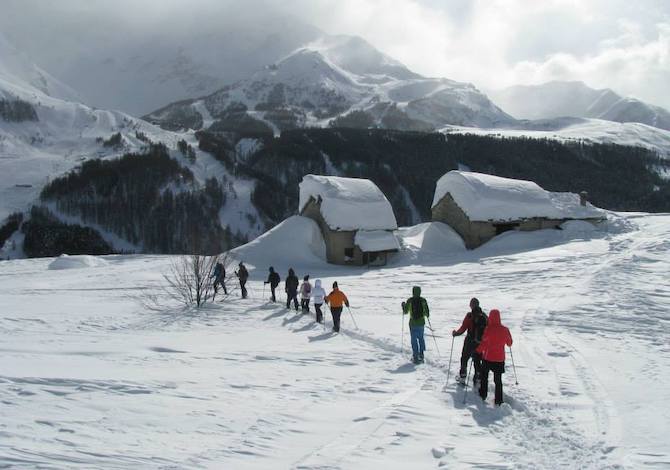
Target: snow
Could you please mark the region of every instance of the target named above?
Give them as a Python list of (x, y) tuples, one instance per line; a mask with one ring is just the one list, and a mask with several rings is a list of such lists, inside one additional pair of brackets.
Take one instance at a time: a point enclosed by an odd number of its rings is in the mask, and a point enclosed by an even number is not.
[(203, 99), (195, 102), (191, 105), (195, 111), (201, 115), (203, 122), (202, 129), (207, 129), (214, 123), (214, 119), (209, 112), (205, 105)]
[[(12, 212), (26, 212), (38, 201), (40, 192), (45, 184), (80, 165), (85, 160), (98, 158), (107, 159), (116, 158), (128, 152), (141, 152), (148, 144), (136, 138), (136, 131), (143, 132), (152, 142), (161, 142), (174, 150), (179, 140), (185, 139), (196, 151), (196, 163), (189, 162), (180, 152), (172, 151), (170, 155), (194, 173), (197, 186), (203, 186), (209, 177), (226, 178), (230, 190), (227, 202), (220, 214), (222, 225), (253, 238), (265, 230), (265, 223), (250, 200), (254, 182), (229, 174), (221, 163), (205, 152), (200, 151), (193, 132), (170, 132), (120, 112), (95, 109), (75, 102), (63, 100), (47, 94), (27, 81), (32, 76), (22, 71), (36, 70), (36, 66), (18, 52), (10, 57), (0, 53), (0, 96), (25, 100), (33, 105), (38, 115), (39, 121), (9, 122), (0, 119), (0, 223)], [(118, 250), (140, 252), (142, 246), (135, 246), (93, 224), (83, 224), (79, 218), (58, 213), (60, 219), (74, 223), (91, 226)], [(0, 257), (15, 258), (22, 255), (21, 237), (14, 237), (10, 246), (0, 247)], [(121, 132), (124, 144), (123, 148), (105, 148), (95, 139), (108, 137), (117, 132)], [(194, 104), (201, 113), (206, 111), (202, 100)], [(254, 143), (248, 140), (245, 149), (249, 151)], [(0, 37), (0, 52), (4, 46)]]
[[(430, 262), (420, 262), (408, 252), (384, 269), (330, 266), (305, 249), (307, 225), (316, 230), (314, 222), (296, 217), (237, 252), (263, 268), (251, 271), (250, 298), (242, 302), (237, 295), (198, 311), (171, 306), (162, 311), (146, 311), (134, 297), (161, 293), (166, 281), (161, 277), (175, 258), (164, 256), (109, 256), (105, 269), (48, 270), (51, 258), (0, 262), (0, 348), (4, 357), (0, 364), (0, 465), (52, 468), (140, 467), (145, 468), (406, 468), (409, 461), (417, 468), (665, 468), (670, 461), (670, 444), (667, 439), (670, 364), (667, 274), (670, 267), (670, 215), (621, 214), (584, 237), (571, 232), (582, 223), (568, 222), (563, 231), (509, 232), (496, 239), (507, 243), (468, 251), (456, 244), (448, 227), (437, 223), (402, 229), (403, 245), (435, 249)], [(453, 329), (460, 324), (472, 296), (478, 297), (485, 309), (498, 308), (513, 337), (517, 384), (509, 355), (504, 380), (506, 405), (498, 409), (453, 383), (463, 339), (454, 338), (450, 383), (446, 383)], [(350, 299), (358, 330), (346, 311), (339, 336), (330, 332), (329, 312), (325, 330), (309, 315), (295, 314), (261, 296), (268, 262), (284, 274), (289, 265), (329, 286), (335, 279)], [(401, 343), (400, 303), (411, 295), (412, 285), (419, 285), (430, 306), (435, 339), (427, 335), (426, 365), (410, 364), (406, 323)], [(438, 239), (454, 242), (440, 253)]]
[(638, 123), (620, 123), (598, 119), (560, 118), (550, 120), (521, 122), (517, 127), (501, 128), (490, 127), (482, 128), (459, 126), (447, 126), (439, 130), (444, 133), (456, 133), (480, 135), (499, 137), (527, 137), (539, 139), (551, 139), (570, 142), (584, 141), (590, 143), (609, 143), (628, 146), (639, 146), (658, 152), (661, 157), (670, 158), (670, 131)]
[(323, 267), (326, 259), (326, 247), (320, 230), (316, 222), (311, 219), (300, 216), (291, 216), (270, 230), (246, 245), (231, 250), (231, 255), (237, 260), (244, 262), (247, 267), (258, 267), (264, 269), (274, 264), (281, 265), (290, 252), (292, 261), (297, 265)]
[(400, 248), (398, 241), (392, 232), (383, 230), (358, 230), (355, 235), (354, 240), (354, 244), (358, 246), (363, 252), (376, 252), (394, 250), (399, 250)]
[[(13, 83), (22, 83), (24, 91), (42, 93), (52, 97), (68, 100), (80, 101), (79, 95), (73, 90), (34, 64), (22, 53), (8, 41), (4, 35), (0, 31), (0, 85), (3, 81)], [(0, 90), (0, 97), (2, 94), (2, 90)]]
[(311, 197), (315, 199), (322, 198), (321, 212), (326, 222), (330, 228), (341, 231), (352, 230), (393, 230), (397, 228), (397, 223), (391, 205), (379, 188), (368, 179), (313, 175), (305, 175), (300, 185), (299, 211), (302, 211)]
[(428, 262), (437, 258), (442, 257), (446, 254), (464, 252), (466, 249), (462, 238), (449, 225), (439, 222), (429, 222), (410, 227), (404, 227), (399, 229), (399, 236), (402, 240), (404, 257), (419, 262)]
[(605, 213), (589, 204), (581, 207), (579, 195), (569, 193), (553, 193), (545, 190), (535, 183), (530, 181), (512, 179), (479, 173), (453, 170), (440, 178), (437, 183), (432, 206), (436, 206), (448, 193), (472, 221), (513, 221), (536, 217), (555, 219), (603, 218)]
[(99, 267), (107, 266), (108, 264), (103, 258), (87, 255), (75, 255), (71, 256), (66, 254), (63, 254), (49, 264), (48, 269), (53, 270), (75, 269)]

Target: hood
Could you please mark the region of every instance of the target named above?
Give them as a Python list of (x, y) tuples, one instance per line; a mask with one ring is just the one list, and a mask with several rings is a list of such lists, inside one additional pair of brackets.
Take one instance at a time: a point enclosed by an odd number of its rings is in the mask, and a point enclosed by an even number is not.
[(274, 268), (272, 267), (270, 267), (269, 270), (270, 272), (274, 272)]
[(421, 293), (421, 288), (418, 286), (414, 286), (412, 290), (413, 297), (420, 297)]
[(488, 325), (497, 325), (497, 326), (501, 325), (500, 312), (496, 309), (492, 309), (489, 314)]
[(293, 269), (291, 267), (288, 272), (288, 273), (290, 276), (294, 276), (294, 274), (295, 274)]
[(320, 288), (321, 286), (321, 280), (319, 279), (318, 278), (315, 282), (315, 286), (316, 288)]

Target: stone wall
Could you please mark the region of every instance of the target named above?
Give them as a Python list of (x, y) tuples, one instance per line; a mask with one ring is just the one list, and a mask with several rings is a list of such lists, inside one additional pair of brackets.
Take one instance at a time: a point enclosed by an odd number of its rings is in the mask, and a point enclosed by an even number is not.
[[(323, 236), (326, 247), (326, 256), (329, 263), (344, 265), (346, 264), (363, 265), (363, 254), (359, 248), (353, 244), (356, 231), (333, 231), (327, 224), (320, 211), (320, 202), (311, 197), (299, 215), (313, 219), (317, 223)], [(352, 250), (353, 255), (350, 261), (345, 258), (345, 250)]]

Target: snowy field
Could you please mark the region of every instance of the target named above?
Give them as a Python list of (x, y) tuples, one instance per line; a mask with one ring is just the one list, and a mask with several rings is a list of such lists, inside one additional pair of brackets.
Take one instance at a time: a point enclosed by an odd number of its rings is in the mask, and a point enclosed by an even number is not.
[[(578, 225), (562, 232), (508, 233), (469, 253), (449, 235), (432, 225), (402, 230), (407, 251), (388, 267), (374, 270), (330, 267), (304, 253), (286, 224), (236, 252), (253, 266), (249, 300), (234, 298), (197, 312), (142, 310), (136, 297), (159, 290), (170, 257), (122, 256), (61, 260), (50, 270), (51, 259), (0, 262), (0, 467), (51, 468), (405, 469), (410, 468), (670, 468), (670, 442), (667, 437), (670, 418), (670, 293), (666, 287), (670, 268), (670, 215), (629, 214), (596, 232)], [(459, 326), (472, 296), (477, 296), (485, 309), (499, 308), (513, 335), (518, 386), (509, 360), (504, 378), (506, 403), (499, 409), (462, 388), (446, 381), (452, 329)], [(336, 335), (314, 323), (313, 317), (298, 315), (262, 298), (265, 269), (271, 262), (284, 277), (290, 261), (300, 277), (307, 272), (329, 285), (336, 278), (350, 299), (358, 330), (345, 311), (342, 334)], [(407, 338), (401, 347), (400, 303), (410, 295), (412, 285), (420, 285), (430, 305), (439, 350), (429, 336), (426, 365), (410, 365)], [(463, 338), (456, 338), (451, 373), (454, 378)]]

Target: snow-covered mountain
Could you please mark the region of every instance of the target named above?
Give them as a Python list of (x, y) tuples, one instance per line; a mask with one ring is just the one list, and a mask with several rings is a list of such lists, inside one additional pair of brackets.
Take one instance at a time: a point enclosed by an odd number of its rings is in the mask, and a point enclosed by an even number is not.
[[(576, 159), (569, 148), (544, 144), (528, 149), (522, 141), (499, 146), (494, 140), (445, 138), (438, 134), (344, 129), (357, 120), (392, 128), (427, 129), (453, 122), (463, 124), (449, 127), (465, 134), (485, 128), (495, 132), (501, 120), (510, 129), (557, 130), (560, 123), (522, 122), (509, 118), (471, 85), (418, 76), (357, 38), (337, 36), (313, 42), (245, 80), (206, 97), (170, 106), (151, 117), (170, 131), (118, 111), (107, 111), (51, 96), (31, 80), (39, 69), (23, 54), (0, 55), (0, 232), (6, 232), (9, 214), (28, 213), (32, 205), (46, 205), (60, 220), (96, 229), (115, 250), (176, 252), (178, 245), (161, 245), (156, 237), (149, 243), (134, 231), (139, 225), (146, 235), (149, 222), (154, 234), (168, 233), (179, 239), (178, 227), (192, 226), (193, 221), (174, 221), (173, 214), (191, 214), (207, 206), (197, 222), (212, 222), (213, 237), (228, 247), (252, 239), (296, 211), (298, 181), (306, 173), (367, 177), (377, 182), (392, 203), (398, 220), (410, 225), (427, 219), (434, 183), (441, 174), (464, 163), (476, 170), (535, 179), (544, 177), (538, 170), (549, 150), (563, 158), (554, 167), (560, 175), (552, 179), (558, 190), (582, 190), (582, 184), (570, 177), (574, 172), (600, 175), (591, 189), (608, 207), (659, 210), (668, 206), (663, 200), (667, 185), (651, 172), (667, 174), (667, 165), (656, 164), (648, 154), (638, 152), (642, 163), (625, 173), (640, 182), (630, 186), (636, 198), (609, 194), (600, 181), (621, 181), (621, 171), (586, 165), (587, 160), (599, 162), (602, 155), (619, 162), (625, 149), (582, 149), (583, 159)], [(106, 188), (116, 167), (99, 177), (81, 176), (82, 186), (72, 185), (60, 177), (91, 159), (113, 164), (130, 151), (145, 156), (150, 142), (164, 144), (166, 154), (178, 163), (175, 176), (187, 174), (189, 187), (180, 179), (148, 183), (128, 192), (126, 184), (139, 176), (133, 173), (111, 185), (122, 194), (101, 196), (88, 188)], [(627, 129), (637, 125), (632, 135), (604, 124), (601, 132), (617, 143), (670, 149), (670, 139), (647, 138), (650, 129), (667, 136), (668, 132), (638, 124), (616, 124)], [(146, 210), (166, 209), (152, 217), (129, 213), (146, 201), (137, 199), (147, 187), (157, 203)], [(342, 128), (301, 130), (274, 138), (272, 134), (287, 128), (309, 126), (324, 127), (341, 118), (350, 120)], [(43, 189), (56, 181), (60, 185), (57, 194), (40, 199)], [(169, 221), (175, 230), (155, 230), (159, 215)], [(170, 198), (161, 199), (166, 192), (188, 196), (177, 207)], [(58, 82), (45, 74), (46, 91), (59, 90)], [(200, 198), (206, 189), (217, 197), (204, 204)], [(22, 255), (12, 248), (0, 252), (1, 257)], [(194, 133), (193, 128), (208, 128), (210, 132)]]
[(150, 121), (168, 128), (189, 127), (199, 129), (214, 124), (225, 131), (234, 125), (229, 121), (252, 120), (275, 131), (308, 126), (326, 126), (333, 121), (357, 127), (369, 127), (374, 126), (399, 129), (430, 130), (449, 124), (471, 126), (501, 126), (514, 120), (496, 106), (482, 93), (472, 85), (441, 78), (426, 78), (414, 73), (397, 61), (383, 54), (361, 38), (349, 36), (324, 36), (258, 71), (247, 78), (202, 98), (175, 103), (145, 116)]
[(644, 124), (633, 122), (620, 123), (601, 119), (575, 118), (556, 118), (527, 121), (519, 121), (516, 125), (505, 128), (481, 128), (457, 126), (446, 126), (440, 130), (446, 134), (455, 133), (492, 136), (497, 137), (528, 137), (538, 139), (549, 139), (565, 142), (579, 142), (613, 144), (635, 147), (641, 147), (649, 149), (657, 153), (661, 158), (670, 159), (670, 132), (666, 130)]
[(621, 96), (610, 89), (594, 89), (581, 82), (552, 81), (541, 85), (515, 86), (500, 90), (487, 91), (490, 97), (505, 110), (518, 119), (549, 119), (563, 117), (591, 118), (624, 123), (631, 122), (644, 124), (670, 131), (670, 111), (635, 99)]
[[(226, 172), (225, 168), (210, 155), (199, 151), (193, 134), (170, 132), (119, 111), (94, 109), (80, 103), (51, 96), (68, 90), (47, 74), (43, 74), (25, 55), (15, 53), (11, 55), (0, 55), (0, 228), (5, 223), (9, 215), (15, 213), (27, 214), (33, 204), (41, 205), (40, 193), (49, 182), (90, 160), (113, 161), (130, 152), (146, 153), (149, 143), (163, 144), (170, 156), (194, 176), (186, 190), (195, 190), (204, 187), (207, 179), (213, 177), (223, 182)], [(240, 190), (240, 196), (228, 197), (227, 209), (236, 211), (239, 218), (226, 217), (227, 223), (220, 222), (221, 226), (252, 237), (264, 230), (265, 226), (256, 227), (249, 219), (256, 213), (249, 201), (249, 191)], [(119, 233), (102, 233), (115, 250), (141, 250), (141, 246), (124, 239)], [(189, 158), (177, 148), (180, 141), (192, 146), (193, 158)], [(83, 223), (76, 217), (70, 217), (66, 214), (58, 214), (62, 220), (72, 223)], [(14, 253), (3, 252), (0, 245), (0, 256), (21, 256), (21, 249)], [(15, 51), (5, 40), (4, 50)], [(34, 83), (35, 74), (45, 79)], [(171, 184), (171, 190), (179, 191), (183, 189)], [(247, 180), (239, 179), (235, 184), (243, 185)]]
[[(110, 14), (88, 17), (92, 9), (83, 1), (78, 9), (72, 3), (66, 3), (43, 4), (33, 14), (33, 21), (40, 24), (39, 34), (18, 29), (6, 18), (0, 18), (0, 30), (5, 30), (10, 40), (44, 68), (79, 92), (83, 103), (104, 109), (118, 109), (137, 117), (174, 101), (212, 93), (226, 84), (245, 78), (256, 70), (319, 36), (322, 32), (285, 14), (251, 9), (239, 2), (212, 2), (206, 9), (182, 2), (164, 6), (165, 10), (180, 9), (182, 14), (168, 18), (157, 12), (137, 13), (138, 18), (128, 18), (132, 13), (122, 11), (124, 2), (100, 6)], [(76, 31), (76, 34), (63, 34), (63, 31)]]
[(0, 31), (0, 93), (4, 91), (9, 92), (9, 87), (19, 87), (26, 93), (38, 92), (50, 97), (76, 101), (80, 100), (80, 96), (71, 88), (58, 80), (29, 60), (27, 56), (20, 51), (4, 37)]

